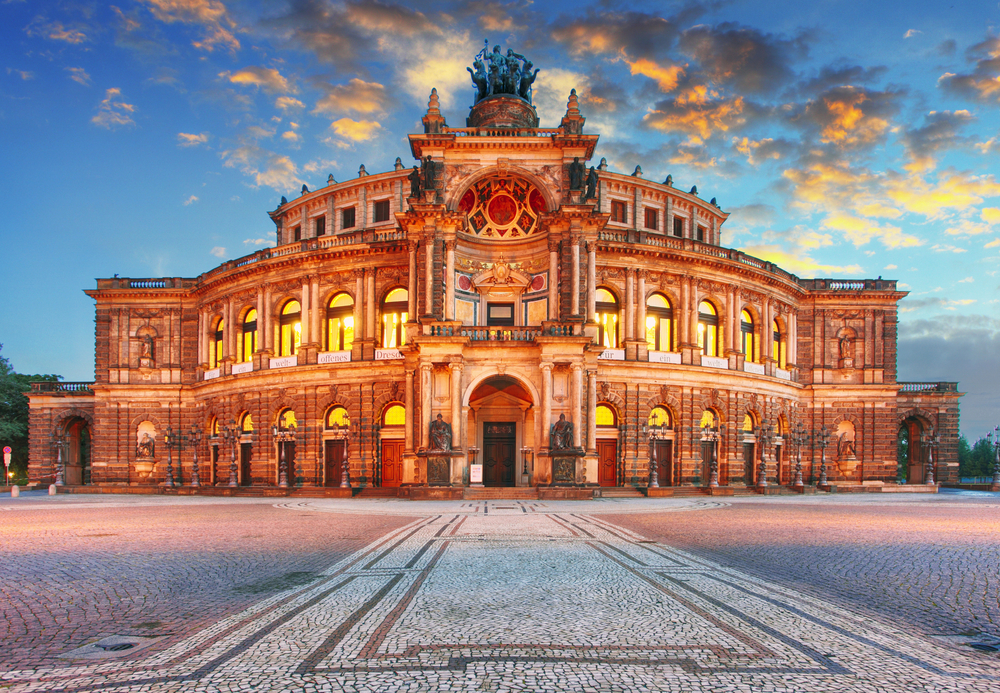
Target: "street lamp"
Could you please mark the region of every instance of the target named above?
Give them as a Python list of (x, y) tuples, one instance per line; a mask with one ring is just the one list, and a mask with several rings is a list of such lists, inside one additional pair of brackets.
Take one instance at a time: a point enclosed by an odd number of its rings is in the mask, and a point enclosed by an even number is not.
[(187, 437), (180, 433), (174, 433), (172, 428), (168, 424), (164, 437), (164, 444), (166, 445), (168, 453), (167, 470), (164, 486), (171, 488), (175, 487), (173, 474), (172, 449), (176, 446), (178, 450), (179, 456)]
[(285, 488), (289, 487), (288, 480), (286, 462), (286, 443), (295, 441), (296, 433), (296, 427), (294, 424), (288, 428), (280, 427), (278, 424), (272, 425), (272, 437), (279, 442), (279, 480), (278, 487)]
[(802, 475), (802, 463), (801, 456), (802, 446), (808, 444), (810, 436), (804, 424), (800, 421), (794, 425), (791, 434), (792, 438), (792, 442), (796, 449), (796, 457), (795, 478), (793, 483), (793, 487), (800, 488), (804, 486)]
[[(341, 477), (340, 488), (351, 488), (349, 469), (348, 449), (351, 432), (351, 425), (349, 420), (345, 415), (343, 420), (339, 423), (335, 423), (331, 428), (334, 437), (343, 441), (343, 454), (341, 462)], [(357, 434), (358, 425), (354, 425), (354, 433)]]
[(651, 425), (644, 424), (642, 430), (644, 435), (648, 436), (649, 456), (649, 465), (650, 467), (648, 485), (649, 488), (659, 488), (658, 469), (658, 453), (656, 443), (658, 439), (658, 435), (662, 427), (656, 424)]
[(54, 483), (55, 486), (61, 486), (65, 485), (63, 463), (63, 456), (62, 454), (66, 441), (63, 435), (59, 433), (54, 433), (50, 435), (50, 443), (55, 449), (57, 457), (56, 466), (56, 475)]
[[(994, 435), (993, 445), (995, 452), (994, 472), (993, 474), (992, 485), (996, 486), (1000, 486), (1000, 426), (996, 426), (994, 429), (995, 437)], [(990, 439), (990, 433), (986, 438)]]
[(230, 478), (227, 486), (234, 487), (238, 486), (237, 466), (236, 461), (237, 450), (242, 433), (234, 418), (229, 424), (224, 426), (221, 431), (221, 435), (224, 445), (229, 445), (231, 452)]
[(709, 442), (709, 467), (710, 473), (708, 485), (711, 489), (719, 486), (718, 453), (718, 449), (721, 436), (725, 430), (724, 423), (717, 426), (711, 426), (706, 422), (702, 428), (702, 443)]
[(940, 441), (940, 435), (925, 435), (924, 441), (928, 448), (926, 470), (925, 483), (931, 485), (935, 485), (934, 472), (934, 459), (936, 451)]
[(758, 477), (756, 485), (759, 488), (764, 488), (768, 486), (766, 475), (766, 449), (773, 441), (773, 428), (768, 420), (764, 419), (760, 425), (755, 430), (755, 436), (760, 446), (760, 463), (758, 469)]
[(814, 433), (813, 438), (814, 442), (821, 447), (821, 460), (820, 477), (818, 483), (819, 486), (828, 486), (826, 463), (826, 456), (825, 451), (833, 431), (824, 425), (821, 429)]

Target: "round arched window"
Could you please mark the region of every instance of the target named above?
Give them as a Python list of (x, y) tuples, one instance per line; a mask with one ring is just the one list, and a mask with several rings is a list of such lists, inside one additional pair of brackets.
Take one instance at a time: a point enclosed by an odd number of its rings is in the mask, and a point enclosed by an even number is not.
[(343, 428), (350, 425), (350, 418), (347, 411), (343, 406), (335, 405), (328, 410), (325, 419), (325, 427), (328, 429), (339, 428)]
[(669, 410), (662, 406), (656, 406), (651, 411), (648, 420), (648, 427), (665, 428), (672, 428), (672, 421)]
[(645, 325), (647, 348), (652, 351), (672, 351), (673, 347), (673, 323), (672, 307), (668, 299), (663, 294), (655, 293), (647, 300)]
[(295, 413), (292, 409), (285, 409), (278, 415), (278, 424), (279, 428), (287, 430), (297, 427), (297, 421)]
[(383, 414), (382, 426), (400, 426), (405, 425), (405, 407), (397, 402), (386, 407)]
[(719, 332), (718, 327), (719, 323), (717, 310), (711, 302), (701, 300), (698, 311), (698, 331), (697, 335), (698, 345), (704, 355), (712, 357), (718, 356), (718, 342)]
[(352, 349), (355, 331), (354, 317), (353, 313), (354, 301), (350, 294), (340, 293), (333, 297), (329, 303), (327, 311), (327, 351), (345, 351)]
[(241, 340), (242, 362), (252, 361), (252, 357), (257, 348), (257, 313), (256, 309), (252, 308), (246, 312), (243, 322)]
[(596, 315), (599, 326), (600, 345), (606, 348), (616, 349), (618, 345), (618, 299), (607, 289), (599, 287), (596, 291)]
[(754, 335), (754, 327), (753, 318), (747, 310), (741, 311), (741, 340), (740, 347), (746, 361), (755, 362)]
[(290, 300), (283, 307), (280, 318), (280, 328), (279, 351), (280, 357), (296, 355), (301, 341), (301, 306), (297, 300)]
[(396, 288), (389, 292), (385, 298), (382, 308), (382, 349), (388, 349), (397, 348), (403, 346), (405, 342), (405, 333), (402, 326), (408, 321), (408, 290), (401, 288)]
[(254, 426), (252, 417), (250, 413), (244, 413), (240, 420), (240, 428), (243, 433), (249, 433), (254, 430)]
[(599, 427), (617, 427), (617, 414), (614, 408), (607, 404), (597, 404), (595, 413), (596, 425)]

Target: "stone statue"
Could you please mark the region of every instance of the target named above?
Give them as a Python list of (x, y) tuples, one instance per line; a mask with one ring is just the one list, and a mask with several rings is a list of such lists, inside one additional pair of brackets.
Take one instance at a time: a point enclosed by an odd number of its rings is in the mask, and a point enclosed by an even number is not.
[(473, 82), (477, 88), (477, 93), (476, 102), (477, 102), (487, 97), (489, 93), (489, 79), (484, 65), (481, 60), (476, 59), (474, 62), (475, 71), (471, 68), (466, 68), (470, 74)]
[(854, 440), (848, 439), (848, 433), (844, 432), (838, 439), (837, 445), (838, 455), (838, 460), (844, 460), (856, 458), (855, 445)]
[(579, 157), (575, 157), (569, 168), (570, 190), (583, 190), (584, 176), (586, 169), (584, 165), (580, 162)]
[(483, 49), (475, 56), (473, 67), (467, 69), (477, 90), (476, 103), (492, 95), (507, 94), (525, 99), (530, 103), (532, 86), (540, 70), (534, 69), (532, 62), (510, 48), (505, 56), (497, 44), (489, 51), (488, 40)]
[(136, 458), (153, 458), (155, 455), (155, 442), (148, 432), (145, 432), (137, 446), (136, 453)]
[(591, 167), (586, 180), (586, 192), (585, 199), (596, 199), (597, 193), (598, 175), (594, 167)]
[(664, 182), (664, 184), (668, 186), (669, 187), (673, 187), (673, 180), (672, 175), (668, 174)]
[(152, 360), (153, 358), (153, 351), (154, 343), (152, 335), (147, 334), (142, 339), (141, 351), (140, 358)]
[(399, 171), (403, 169), (404, 167), (403, 165), (400, 157), (396, 157), (394, 164), (394, 169), (395, 171)]
[(423, 190), (435, 190), (435, 171), (436, 165), (429, 154), (423, 161)]
[(408, 176), (410, 184), (410, 197), (412, 198), (419, 197), (421, 190), (421, 172), (415, 164)]
[(845, 359), (852, 358), (852, 339), (848, 336), (844, 336), (839, 339), (839, 354), (841, 359)]
[(430, 424), (430, 437), (431, 449), (435, 451), (450, 451), (452, 447), (452, 429), (449, 423), (445, 422), (442, 415), (438, 414), (436, 420)]
[(642, 166), (637, 165), (632, 175), (632, 177), (634, 177), (641, 178), (643, 174), (641, 167)]
[(697, 186), (696, 185), (692, 187), (689, 193), (690, 194), (697, 196), (698, 194)]
[(281, 196), (281, 199), (279, 204), (279, 208), (284, 205), (288, 203), (287, 199), (285, 196)]
[(556, 450), (573, 449), (573, 426), (572, 422), (566, 420), (565, 414), (560, 414), (559, 421), (552, 425), (550, 431), (550, 449)]
[(303, 184), (301, 190), (301, 194), (304, 195), (308, 193), (309, 193), (309, 191), (307, 185)]
[(529, 61), (525, 61), (524, 66), (520, 73), (520, 81), (518, 87), (518, 95), (522, 98), (526, 99), (529, 103), (531, 102), (532, 86), (540, 69), (535, 69), (533, 74), (531, 70), (533, 64)]

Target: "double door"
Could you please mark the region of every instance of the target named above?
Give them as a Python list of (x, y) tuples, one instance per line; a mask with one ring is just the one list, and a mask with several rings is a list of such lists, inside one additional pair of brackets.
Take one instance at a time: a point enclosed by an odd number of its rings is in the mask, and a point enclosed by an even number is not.
[(516, 427), (514, 423), (496, 422), (485, 422), (483, 432), (483, 486), (514, 486), (515, 482), (516, 456)]

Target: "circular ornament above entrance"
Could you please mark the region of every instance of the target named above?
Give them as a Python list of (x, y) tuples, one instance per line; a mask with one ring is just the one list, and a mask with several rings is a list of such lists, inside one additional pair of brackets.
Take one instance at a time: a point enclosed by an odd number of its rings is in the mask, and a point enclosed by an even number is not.
[(534, 185), (523, 179), (513, 176), (498, 176), (481, 180), (473, 184), (460, 200), (458, 211), (467, 214), (466, 232), (484, 239), (506, 240), (530, 236), (538, 232), (538, 217), (547, 210), (544, 197)]

